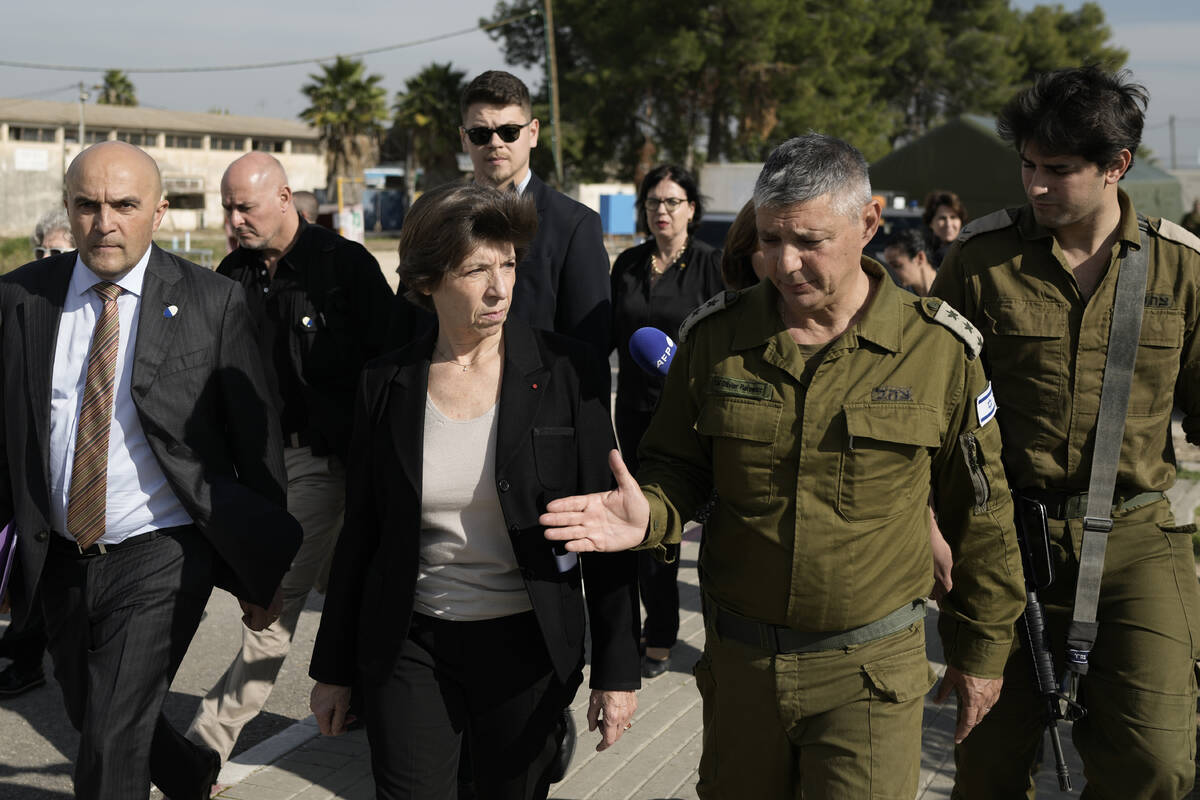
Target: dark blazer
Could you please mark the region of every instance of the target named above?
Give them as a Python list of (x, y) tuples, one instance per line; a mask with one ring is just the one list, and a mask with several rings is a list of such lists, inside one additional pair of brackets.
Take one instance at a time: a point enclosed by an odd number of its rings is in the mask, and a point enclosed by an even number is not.
[[(140, 304), (131, 391), (146, 438), (171, 487), (218, 555), (218, 583), (249, 601), (266, 607), (300, 543), (299, 526), (283, 511), (285, 479), (278, 422), (269, 410), (263, 373), (242, 288), (238, 284), (152, 246)], [(0, 399), (5, 410), (0, 428), (0, 519), (14, 518), (19, 536), (13, 610), (20, 619), (30, 607), (45, 563), (50, 531), (49, 426), (52, 371), (58, 326), (76, 254), (72, 252), (30, 263), (0, 279)], [(163, 315), (169, 305), (178, 309), (171, 317)]]
[[(599, 352), (608, 352), (611, 320), (609, 273), (610, 265), (603, 239), (600, 216), (592, 210), (548, 186), (536, 174), (532, 174), (524, 193), (532, 198), (537, 209), (538, 227), (534, 240), (518, 266), (510, 317), (521, 320), (534, 328), (556, 332), (588, 343)], [(433, 315), (404, 298), (405, 289), (402, 285), (398, 291), (390, 341), (393, 347), (403, 347), (419, 338), (433, 325)]]
[[(364, 363), (386, 352), (385, 342), (395, 297), (374, 257), (363, 246), (319, 225), (311, 225), (301, 218), (296, 242), (284, 257), (303, 291), (285, 293), (283, 317), (291, 323), (285, 332), (288, 352), (280, 359), (290, 374), (274, 377), (279, 370), (275, 354), (263, 349), (263, 360), (274, 392), (280, 391), (280, 381), (294, 379), (307, 410), (308, 436), (314, 456), (335, 453), (344, 458), (349, 442), (355, 386)], [(239, 247), (224, 258), (215, 271), (244, 285), (252, 317), (262, 326), (267, 313), (256, 273), (261, 266), (260, 253)], [(265, 349), (275, 340), (260, 337)], [(301, 323), (305, 318), (313, 322), (309, 327)]]
[[(512, 318), (505, 324), (505, 353), (499, 403), (495, 472), (502, 511), (532, 605), (558, 678), (564, 681), (583, 666), (584, 586), (592, 639), (592, 688), (627, 691), (639, 687), (637, 564), (635, 553), (595, 554), (557, 559), (537, 520), (550, 499), (612, 487), (606, 453), (615, 446), (608, 412), (610, 376), (607, 364), (585, 346), (564, 337), (535, 330)], [(433, 330), (411, 346), (369, 364), (361, 379), (347, 479), (346, 523), (339, 539), (309, 673), (315, 680), (337, 685), (384, 681), (392, 670), (411, 623), (419, 563), (423, 434), (430, 361), (436, 334)]]

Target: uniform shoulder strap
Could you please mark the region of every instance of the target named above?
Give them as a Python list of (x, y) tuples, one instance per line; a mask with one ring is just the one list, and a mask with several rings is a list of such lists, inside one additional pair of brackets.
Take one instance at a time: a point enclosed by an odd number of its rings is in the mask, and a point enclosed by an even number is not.
[(1200, 238), (1178, 224), (1165, 218), (1160, 220), (1157, 232), (1160, 237), (1189, 248), (1200, 253)]
[(918, 304), (925, 315), (931, 320), (945, 327), (961, 340), (965, 346), (969, 360), (974, 360), (979, 356), (982, 350), (984, 340), (982, 335), (967, 318), (958, 312), (948, 303), (936, 298), (924, 298)]
[(736, 303), (739, 297), (739, 293), (734, 291), (726, 290), (715, 295), (696, 308), (683, 320), (678, 331), (678, 343), (683, 343), (692, 329), (701, 321), (730, 307)]
[(975, 236), (1009, 227), (1016, 222), (1016, 215), (1011, 209), (1001, 209), (971, 221), (962, 228), (957, 241), (964, 242)]

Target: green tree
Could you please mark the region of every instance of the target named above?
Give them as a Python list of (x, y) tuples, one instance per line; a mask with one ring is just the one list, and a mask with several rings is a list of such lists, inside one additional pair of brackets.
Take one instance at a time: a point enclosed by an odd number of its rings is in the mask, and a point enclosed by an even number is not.
[(465, 72), (456, 69), (448, 62), (443, 64), (433, 63), (425, 67), (415, 76), (406, 81), (404, 90), (396, 94), (394, 123), (388, 137), (395, 152), (403, 152), (410, 156), (413, 167), (421, 169), (424, 175), (423, 187), (435, 186), (458, 177), (457, 154), (461, 149), (458, 131), (460, 124), (459, 98), (465, 86)]
[(138, 106), (134, 85), (123, 71), (115, 69), (110, 69), (105, 72), (96, 101), (99, 104), (126, 106)]
[[(1037, 71), (1070, 63), (1098, 62), (1115, 69), (1127, 55), (1111, 45), (1101, 9), (1089, 2), (1073, 13), (1042, 5), (1025, 14), (1013, 9), (1010, 0), (699, 0), (665, 0), (632, 4), (617, 0), (555, 0), (555, 18), (562, 117), (570, 122), (559, 135), (582, 158), (566, 160), (577, 178), (638, 177), (653, 163), (672, 160), (693, 166), (705, 160), (759, 160), (784, 138), (815, 129), (851, 140), (871, 160), (887, 154), (897, 141), (918, 136), (946, 119), (964, 113), (994, 114)], [(544, 66), (543, 20), (535, 15), (494, 30), (509, 63), (527, 67)], [(493, 19), (513, 16), (540, 4), (527, 0), (499, 0)]]
[(383, 76), (376, 74), (366, 75), (363, 61), (338, 56), (334, 63), (321, 65), (321, 73), (308, 75), (312, 82), (301, 87), (301, 91), (308, 99), (310, 106), (299, 113), (300, 118), (317, 128), (326, 151), (328, 186), (332, 187), (338, 176), (353, 176), (377, 156), (379, 138), (383, 124), (388, 118), (385, 89), (378, 85)]

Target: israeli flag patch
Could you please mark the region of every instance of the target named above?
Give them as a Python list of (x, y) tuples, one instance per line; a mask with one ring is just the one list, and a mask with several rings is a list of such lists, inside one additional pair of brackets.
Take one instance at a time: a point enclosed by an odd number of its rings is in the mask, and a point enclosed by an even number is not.
[(979, 427), (983, 427), (995, 416), (997, 409), (997, 405), (995, 401), (991, 382), (989, 382), (985, 389), (975, 399), (978, 423)]

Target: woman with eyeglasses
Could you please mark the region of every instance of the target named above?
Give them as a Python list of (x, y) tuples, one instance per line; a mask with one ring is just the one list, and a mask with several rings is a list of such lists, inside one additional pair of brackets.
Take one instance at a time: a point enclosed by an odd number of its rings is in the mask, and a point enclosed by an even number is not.
[[(634, 362), (629, 349), (630, 338), (640, 327), (654, 327), (675, 338), (681, 322), (696, 307), (723, 289), (719, 251), (690, 236), (702, 216), (703, 205), (695, 177), (678, 165), (660, 165), (649, 172), (642, 181), (637, 198), (638, 229), (650, 234), (646, 241), (619, 254), (612, 271), (613, 344), (618, 354), (619, 370), (614, 422), (623, 456), (631, 472), (637, 473), (637, 449), (661, 392), (665, 378), (645, 372)], [(670, 654), (679, 630), (679, 595), (677, 585), (679, 547), (669, 547), (670, 563), (660, 563), (648, 553), (639, 553), (640, 585), (645, 614), (642, 630), (642, 677), (653, 678), (670, 669)]]

